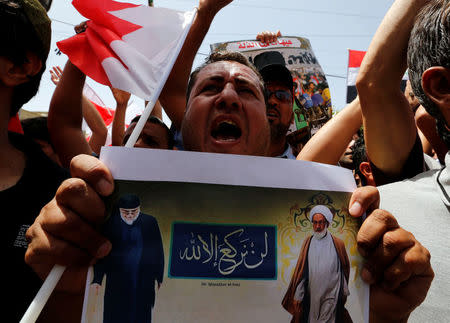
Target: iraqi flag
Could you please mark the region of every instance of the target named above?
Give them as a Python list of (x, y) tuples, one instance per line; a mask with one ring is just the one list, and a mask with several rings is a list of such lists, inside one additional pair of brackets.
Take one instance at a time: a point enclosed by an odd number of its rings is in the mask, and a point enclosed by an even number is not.
[(86, 31), (57, 43), (59, 49), (68, 56), (69, 60), (88, 76), (99, 83), (126, 91), (148, 101), (153, 100), (155, 95), (158, 96), (170, 72), (182, 46), (193, 20), (196, 11), (183, 12), (162, 8), (156, 8), (143, 5), (138, 5), (110, 0), (75, 0), (71, 3), (84, 17), (88, 19)]
[[(356, 81), (359, 70), (364, 57), (367, 51), (349, 50), (348, 68), (347, 79), (347, 93), (346, 102), (349, 103), (353, 101), (357, 97)], [(407, 74), (405, 74), (402, 80), (401, 85), (401, 89), (403, 93), (406, 86), (406, 82), (408, 78)]]

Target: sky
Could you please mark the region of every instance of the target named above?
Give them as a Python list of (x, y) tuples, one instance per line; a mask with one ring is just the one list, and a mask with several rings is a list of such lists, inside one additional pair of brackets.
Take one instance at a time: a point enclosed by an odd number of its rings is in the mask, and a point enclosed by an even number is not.
[[(214, 19), (194, 61), (194, 68), (200, 64), (210, 52), (210, 44), (223, 42), (255, 39), (257, 33), (266, 30), (273, 31), (280, 30), (283, 36), (298, 36), (308, 38), (313, 50), (328, 80), (334, 109), (338, 111), (346, 106), (346, 85), (348, 58), (348, 49), (365, 51), (369, 47), (371, 39), (393, 0), (347, 0), (343, 1), (329, 0), (306, 1), (302, 0), (279, 0), (275, 1), (261, 0), (235, 0), (219, 12)], [(55, 87), (50, 78), (49, 70), (54, 66), (64, 66), (68, 58), (63, 54), (56, 55), (56, 42), (70, 37), (75, 33), (73, 27), (86, 19), (79, 14), (69, 0), (54, 0), (48, 16), (52, 19), (52, 42), (46, 72), (43, 76), (40, 89), (36, 97), (24, 106), (24, 109), (32, 111), (47, 111)], [(190, 10), (199, 4), (197, 0), (154, 0), (154, 6), (182, 10)], [(109, 88), (88, 78), (87, 83), (93, 88), (108, 107), (115, 109), (115, 102)], [(130, 102), (138, 109), (144, 106), (143, 100), (132, 95)], [(139, 4), (147, 4), (147, 0), (129, 0), (124, 2)], [(170, 120), (163, 114), (164, 121), (170, 125)]]

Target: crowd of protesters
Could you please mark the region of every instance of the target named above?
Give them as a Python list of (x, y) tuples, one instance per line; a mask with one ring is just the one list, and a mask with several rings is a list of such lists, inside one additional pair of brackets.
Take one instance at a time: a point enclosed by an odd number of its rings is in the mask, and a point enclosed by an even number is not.
[[(369, 215), (358, 232), (358, 247), (365, 260), (361, 276), (370, 286), (370, 322), (447, 322), (450, 315), (450, 263), (448, 256), (450, 221), (450, 172), (446, 166), (450, 160), (450, 3), (445, 0), (396, 0), (377, 30), (361, 66), (357, 81), (358, 97), (331, 119), (300, 148), (285, 137), (293, 120), (294, 84), (291, 73), (273, 51), (260, 54), (250, 63), (242, 54), (234, 52), (215, 53), (192, 72), (194, 58), (217, 12), (231, 1), (204, 0), (199, 2), (198, 13), (159, 99), (156, 109), (148, 119), (136, 143), (135, 147), (251, 155), (318, 162), (352, 169), (359, 187), (353, 194), (348, 209), (352, 216)], [(69, 60), (63, 70), (56, 66), (51, 73), (56, 87), (50, 104), (48, 116), (22, 121), (23, 135), (7, 131), (9, 121), (37, 92), (50, 47), (51, 26), (45, 8), (36, 0), (0, 0), (0, 31), (3, 45), (0, 50), (0, 150), (0, 194), (5, 222), (7, 247), (6, 312), (7, 321), (19, 321), (55, 262), (68, 267), (39, 318), (44, 322), (80, 322), (85, 279), (88, 266), (109, 253), (112, 245), (98, 230), (105, 216), (104, 198), (115, 190), (112, 175), (98, 158), (100, 147), (106, 144), (107, 130), (96, 110), (83, 95), (85, 75)], [(130, 93), (111, 88), (117, 104), (112, 130), (112, 145), (125, 146), (140, 116), (125, 127), (125, 115)], [(281, 32), (262, 32), (255, 37), (262, 42), (272, 42)], [(410, 82), (403, 93), (399, 85), (407, 69)], [(88, 141), (82, 129), (83, 118), (88, 122), (92, 134)], [(171, 121), (170, 129), (161, 119), (162, 108)], [(75, 32), (84, 32), (87, 26), (82, 24)]]

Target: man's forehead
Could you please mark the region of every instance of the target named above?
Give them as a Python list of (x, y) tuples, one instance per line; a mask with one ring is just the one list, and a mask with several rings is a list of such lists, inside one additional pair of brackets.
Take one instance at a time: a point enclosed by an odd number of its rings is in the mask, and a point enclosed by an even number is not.
[(140, 208), (138, 207), (134, 208), (119, 208), (119, 210), (123, 211), (127, 211), (131, 212), (136, 211)]
[(269, 89), (273, 88), (280, 89), (290, 90), (288, 86), (287, 86), (282, 82), (278, 80), (268, 80), (270, 81), (266, 81), (265, 84), (266, 88)]
[(218, 61), (210, 64), (201, 70), (197, 78), (200, 79), (213, 79), (217, 77), (236, 77), (245, 79), (258, 85), (259, 81), (259, 76), (249, 67), (238, 62), (232, 61)]
[(312, 218), (315, 219), (313, 218), (320, 219), (325, 219), (325, 216), (323, 214), (319, 213), (315, 213)]

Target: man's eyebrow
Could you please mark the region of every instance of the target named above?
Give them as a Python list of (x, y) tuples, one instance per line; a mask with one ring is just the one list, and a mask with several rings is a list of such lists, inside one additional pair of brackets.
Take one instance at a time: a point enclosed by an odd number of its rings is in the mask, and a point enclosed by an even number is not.
[(251, 87), (255, 89), (259, 89), (260, 87), (258, 83), (255, 83), (255, 81), (247, 78), (243, 76), (236, 76), (235, 81), (236, 84), (242, 86), (247, 86)]
[(210, 81), (219, 82), (217, 83), (223, 82), (225, 78), (223, 76), (217, 75), (213, 75), (209, 77), (205, 79), (204, 78), (204, 82)]

